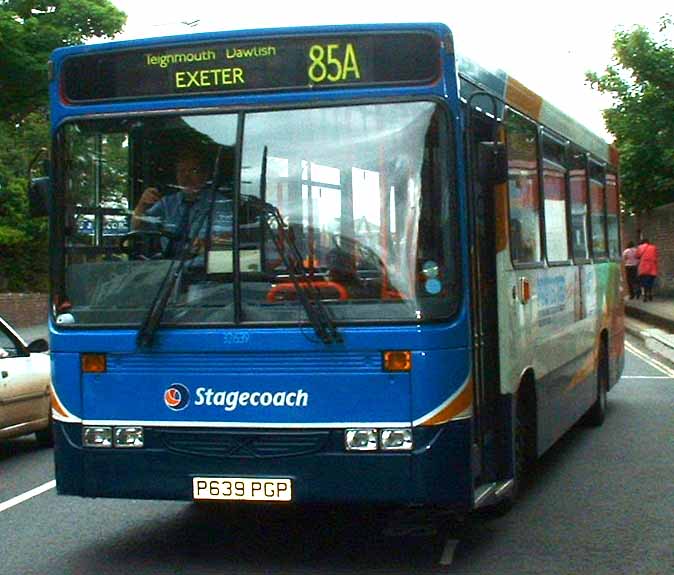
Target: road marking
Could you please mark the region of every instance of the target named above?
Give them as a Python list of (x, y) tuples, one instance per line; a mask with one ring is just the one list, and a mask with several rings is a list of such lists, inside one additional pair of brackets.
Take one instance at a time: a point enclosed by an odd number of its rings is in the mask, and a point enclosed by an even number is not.
[(674, 377), (668, 376), (627, 376), (623, 375), (620, 379), (646, 379), (665, 380), (669, 380), (674, 379)]
[(662, 373), (669, 377), (674, 377), (674, 370), (673, 370), (645, 353), (638, 349), (628, 342), (625, 342), (625, 348), (632, 353)]
[(7, 501), (0, 503), (0, 513), (13, 507), (34, 497), (52, 489), (56, 486), (56, 481), (52, 480)]
[(440, 565), (451, 565), (453, 561), (454, 555), (456, 548), (459, 543), (459, 540), (453, 539), (448, 539), (444, 547), (442, 555), (439, 561)]

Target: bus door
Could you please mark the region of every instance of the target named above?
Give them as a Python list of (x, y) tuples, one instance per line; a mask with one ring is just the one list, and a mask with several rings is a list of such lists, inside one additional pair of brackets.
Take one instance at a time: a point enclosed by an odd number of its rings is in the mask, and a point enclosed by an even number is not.
[(467, 147), (470, 157), (469, 179), (471, 224), (470, 229), (472, 313), (472, 345), (474, 392), (475, 399), (473, 461), (474, 478), (476, 485), (492, 482), (499, 478), (499, 464), (502, 459), (503, 431), (498, 424), (504, 420), (500, 415), (499, 362), (497, 284), (496, 196), (493, 184), (481, 183), (478, 171), (479, 144), (493, 142), (496, 132), (493, 118), (473, 109), (469, 124)]

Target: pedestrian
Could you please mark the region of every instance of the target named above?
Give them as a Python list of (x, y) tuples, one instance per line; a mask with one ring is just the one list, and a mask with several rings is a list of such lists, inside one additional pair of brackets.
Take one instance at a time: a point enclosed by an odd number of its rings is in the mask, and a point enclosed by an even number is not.
[(637, 256), (637, 249), (634, 242), (630, 241), (627, 247), (623, 252), (623, 261), (625, 269), (627, 282), (629, 293), (629, 299), (639, 299), (640, 295), (640, 290), (638, 274), (638, 268), (639, 260)]
[(643, 294), (643, 301), (652, 301), (652, 291), (654, 283), (658, 273), (658, 252), (657, 247), (649, 242), (647, 238), (643, 238), (637, 250), (636, 255), (639, 259), (638, 274)]

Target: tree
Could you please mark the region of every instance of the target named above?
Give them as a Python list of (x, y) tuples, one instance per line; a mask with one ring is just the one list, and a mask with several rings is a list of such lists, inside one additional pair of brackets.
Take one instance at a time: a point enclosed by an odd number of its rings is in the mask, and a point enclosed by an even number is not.
[[(613, 97), (614, 105), (603, 113), (607, 128), (616, 137), (616, 145), (620, 154), (622, 193), (626, 208), (638, 212), (674, 201), (674, 48), (665, 40), (656, 40), (645, 27), (638, 26), (628, 31), (616, 31), (613, 46), (613, 61), (601, 75), (591, 72), (587, 74), (587, 79), (595, 89)], [(660, 30), (663, 34), (674, 27), (671, 16), (666, 16), (660, 19)]]
[(0, 289), (21, 290), (27, 289), (42, 290), (46, 287), (47, 263), (46, 220), (30, 220), (25, 192), (27, 184), (27, 167), (34, 154), (42, 147), (49, 147), (50, 138), (47, 112), (48, 60), (53, 49), (70, 45), (79, 44), (93, 37), (111, 37), (121, 30), (127, 17), (106, 0), (0, 0)]
[(127, 16), (106, 0), (0, 0), (0, 92), (0, 121), (18, 121), (47, 102), (48, 62), (51, 51), (55, 48), (82, 43), (93, 37), (111, 37), (122, 29)]

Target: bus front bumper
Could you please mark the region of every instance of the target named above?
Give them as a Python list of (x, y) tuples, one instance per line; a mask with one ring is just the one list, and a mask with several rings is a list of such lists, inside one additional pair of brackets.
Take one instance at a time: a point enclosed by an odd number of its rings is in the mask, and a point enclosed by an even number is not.
[(57, 489), (60, 494), (93, 497), (180, 500), (193, 500), (193, 478), (283, 478), (292, 480), (292, 503), (335, 503), (413, 505), (438, 505), (460, 510), (468, 510), (472, 505), (471, 449), (471, 421), (467, 419), (433, 427), (419, 427), (414, 430), (414, 450), (410, 452), (347, 452), (344, 448), (344, 429), (298, 430), (224, 430), (145, 428), (145, 445), (141, 448), (83, 448), (81, 424), (55, 422), (55, 454)]

